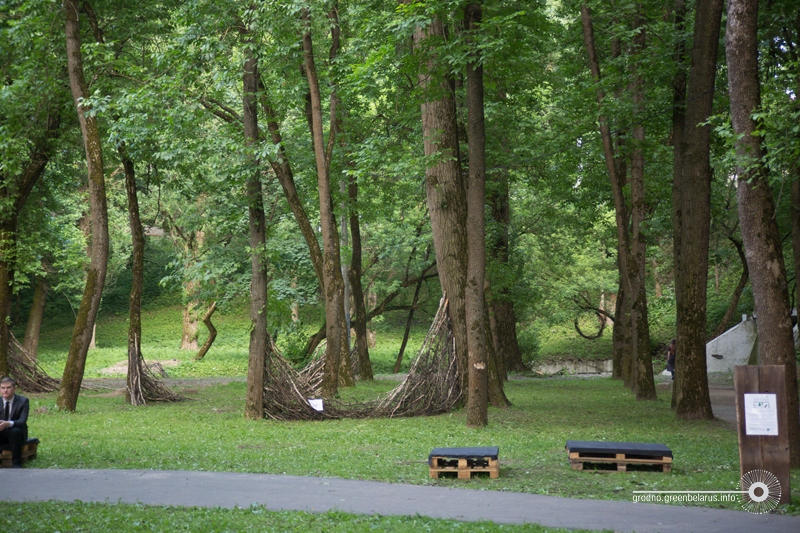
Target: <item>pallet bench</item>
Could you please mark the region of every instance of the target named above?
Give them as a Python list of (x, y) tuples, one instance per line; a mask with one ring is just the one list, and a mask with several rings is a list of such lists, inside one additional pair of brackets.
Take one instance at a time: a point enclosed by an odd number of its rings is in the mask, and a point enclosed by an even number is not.
[(470, 448), (435, 448), (429, 455), (428, 463), (430, 468), (430, 478), (438, 479), (440, 473), (455, 473), (459, 479), (469, 479), (473, 473), (487, 472), (490, 478), (499, 478), (498, 447), (472, 447)]
[[(29, 460), (34, 460), (37, 456), (37, 450), (39, 442), (40, 442), (38, 438), (28, 438), (26, 443), (23, 447), (22, 454), (22, 462), (23, 464)], [(7, 449), (2, 449), (0, 452), (0, 467), (9, 468), (12, 466), (12, 451)]]
[(673, 457), (671, 449), (662, 444), (637, 443), (625, 442), (577, 441), (568, 440), (566, 446), (572, 470), (583, 470), (587, 467), (602, 465), (616, 467), (616, 471), (625, 472), (629, 466), (649, 466), (666, 473), (671, 472)]

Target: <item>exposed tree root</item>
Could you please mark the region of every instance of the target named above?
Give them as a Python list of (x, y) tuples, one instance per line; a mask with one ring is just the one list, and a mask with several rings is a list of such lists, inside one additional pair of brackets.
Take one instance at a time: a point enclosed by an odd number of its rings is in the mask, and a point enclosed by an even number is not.
[[(144, 405), (148, 402), (175, 402), (186, 401), (187, 398), (171, 390), (156, 377), (151, 367), (145, 364), (137, 341), (129, 354), (128, 375), (126, 383), (127, 396), (132, 406)], [(158, 365), (163, 374), (163, 367), (155, 362), (152, 366)]]

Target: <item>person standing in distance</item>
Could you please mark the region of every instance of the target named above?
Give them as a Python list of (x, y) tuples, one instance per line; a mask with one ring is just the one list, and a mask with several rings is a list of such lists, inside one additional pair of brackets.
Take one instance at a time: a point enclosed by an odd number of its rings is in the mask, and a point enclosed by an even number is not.
[(676, 339), (673, 338), (669, 346), (668, 346), (666, 358), (667, 360), (667, 369), (671, 374), (674, 381), (675, 368), (676, 356)]
[(8, 445), (12, 453), (12, 468), (22, 468), (22, 449), (27, 440), (27, 421), (29, 410), (29, 398), (15, 394), (16, 382), (12, 377), (3, 377), (0, 381), (0, 396), (2, 396), (2, 406), (0, 406), (0, 445)]

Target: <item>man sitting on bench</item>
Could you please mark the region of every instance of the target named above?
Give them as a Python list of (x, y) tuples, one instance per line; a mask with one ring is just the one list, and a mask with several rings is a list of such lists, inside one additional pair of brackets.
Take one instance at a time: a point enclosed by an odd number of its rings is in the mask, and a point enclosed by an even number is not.
[(22, 468), (22, 453), (23, 447), (27, 441), (27, 421), (29, 409), (29, 400), (25, 397), (15, 394), (16, 381), (10, 377), (3, 377), (0, 381), (0, 396), (2, 396), (2, 410), (0, 410), (0, 445), (8, 444), (12, 453), (12, 468)]

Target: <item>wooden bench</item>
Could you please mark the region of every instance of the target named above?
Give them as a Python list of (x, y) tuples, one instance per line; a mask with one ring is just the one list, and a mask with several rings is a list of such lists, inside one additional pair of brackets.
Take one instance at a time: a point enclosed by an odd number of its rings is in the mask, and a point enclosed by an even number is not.
[(428, 463), (430, 468), (430, 478), (438, 479), (440, 473), (455, 473), (459, 479), (469, 479), (473, 473), (487, 472), (490, 478), (499, 478), (498, 447), (472, 447), (470, 448), (436, 448), (429, 455)]
[[(38, 438), (28, 438), (26, 443), (23, 447), (22, 454), (22, 462), (23, 464), (29, 460), (34, 460), (37, 456), (38, 443), (40, 442)], [(4, 448), (0, 454), (0, 467), (10, 468), (12, 465), (12, 451)]]
[(583, 470), (587, 467), (593, 467), (598, 470), (603, 471), (598, 465), (614, 467), (616, 471), (626, 472), (629, 466), (644, 466), (653, 468), (666, 473), (671, 471), (673, 456), (671, 449), (662, 444), (637, 443), (625, 442), (579, 441), (567, 440), (566, 446), (572, 470)]

